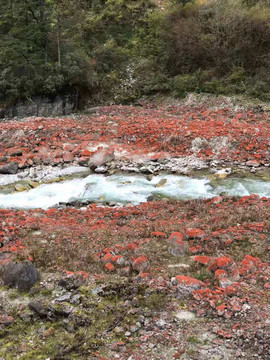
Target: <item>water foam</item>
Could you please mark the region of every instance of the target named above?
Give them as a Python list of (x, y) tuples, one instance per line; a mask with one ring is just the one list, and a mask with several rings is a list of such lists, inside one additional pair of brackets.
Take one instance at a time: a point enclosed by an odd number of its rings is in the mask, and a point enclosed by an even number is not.
[[(229, 195), (234, 196), (243, 196), (254, 194), (270, 197), (270, 183), (258, 180), (244, 179), (224, 179), (215, 187), (211, 186), (209, 179), (205, 178), (198, 179), (175, 175), (156, 176), (149, 182), (146, 177), (139, 175), (115, 175), (107, 177), (103, 175), (89, 175), (88, 177), (66, 181), (61, 183), (45, 184), (31, 190), (18, 193), (8, 194), (0, 194), (0, 208), (32, 209), (37, 208), (47, 209), (55, 206), (61, 203), (65, 203), (77, 200), (82, 201), (87, 200), (95, 202), (101, 201), (138, 204), (146, 201), (150, 195), (180, 199), (185, 200), (203, 198), (210, 198), (224, 192)], [(161, 180), (166, 181), (162, 186), (158, 186)]]

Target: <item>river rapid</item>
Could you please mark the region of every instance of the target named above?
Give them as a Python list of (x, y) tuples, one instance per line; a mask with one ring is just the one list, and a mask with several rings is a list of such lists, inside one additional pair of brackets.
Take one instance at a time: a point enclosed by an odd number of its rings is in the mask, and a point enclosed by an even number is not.
[(113, 202), (121, 204), (125, 204), (130, 203), (135, 205), (140, 203), (159, 198), (167, 198), (183, 200), (207, 198), (211, 198), (224, 193), (230, 196), (247, 196), (253, 194), (263, 197), (270, 197), (270, 182), (261, 180), (236, 178), (227, 178), (212, 182), (207, 177), (197, 178), (175, 175), (164, 175), (154, 176), (150, 178), (143, 175), (120, 174), (108, 176), (95, 174), (92, 174), (86, 177), (78, 178), (58, 183), (44, 184), (36, 188), (26, 191), (9, 194), (0, 194), (0, 208), (5, 209), (11, 208), (20, 209), (34, 209), (38, 208), (47, 209), (58, 206), (60, 204), (74, 202), (89, 202), (108, 203)]

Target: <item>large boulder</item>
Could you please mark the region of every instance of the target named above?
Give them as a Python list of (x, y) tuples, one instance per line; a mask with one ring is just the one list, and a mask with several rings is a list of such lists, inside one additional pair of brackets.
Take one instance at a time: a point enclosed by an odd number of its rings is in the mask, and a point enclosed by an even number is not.
[(102, 149), (94, 154), (89, 160), (88, 165), (93, 172), (97, 167), (98, 167), (102, 166), (114, 160), (115, 158), (114, 150), (106, 149)]
[(5, 266), (2, 277), (4, 285), (11, 287), (16, 287), (20, 291), (29, 291), (32, 286), (40, 279), (40, 275), (35, 267), (30, 261), (26, 261), (18, 263), (11, 261)]
[(12, 162), (8, 164), (1, 167), (0, 168), (0, 174), (16, 174), (18, 171), (18, 167), (17, 163)]

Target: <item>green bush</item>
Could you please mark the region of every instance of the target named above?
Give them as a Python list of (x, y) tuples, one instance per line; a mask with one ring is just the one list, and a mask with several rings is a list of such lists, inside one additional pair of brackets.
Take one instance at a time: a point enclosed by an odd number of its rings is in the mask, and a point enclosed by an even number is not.
[(90, 97), (92, 103), (130, 102), (141, 96), (160, 92), (182, 97), (191, 92), (207, 92), (215, 94), (244, 94), (268, 100), (270, 91), (270, 81), (268, 77), (270, 69), (270, 5), (268, 0), (196, 0), (192, 1), (180, 0), (170, 0), (162, 11), (155, 0), (89, 0), (43, 1), (31, 0), (15, 3), (11, 0), (0, 0), (0, 101), (13, 101), (19, 98), (27, 98), (40, 94), (52, 95), (71, 92), (79, 92), (86, 103)]

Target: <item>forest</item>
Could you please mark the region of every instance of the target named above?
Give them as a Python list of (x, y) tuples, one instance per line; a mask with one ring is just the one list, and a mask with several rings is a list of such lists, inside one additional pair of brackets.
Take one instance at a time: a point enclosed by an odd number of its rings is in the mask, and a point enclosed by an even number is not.
[(19, 99), (29, 99), (37, 95), (55, 96), (61, 94), (78, 94), (83, 102), (95, 104), (130, 103), (141, 97), (161, 93), (180, 98), (191, 92), (231, 95), (244, 94), (250, 97), (265, 100), (270, 100), (270, 80), (268, 76), (270, 65), (270, 0), (197, 0), (193, 1), (179, 0), (156, 1), (148, 0), (0, 0), (0, 103), (9, 104)]

